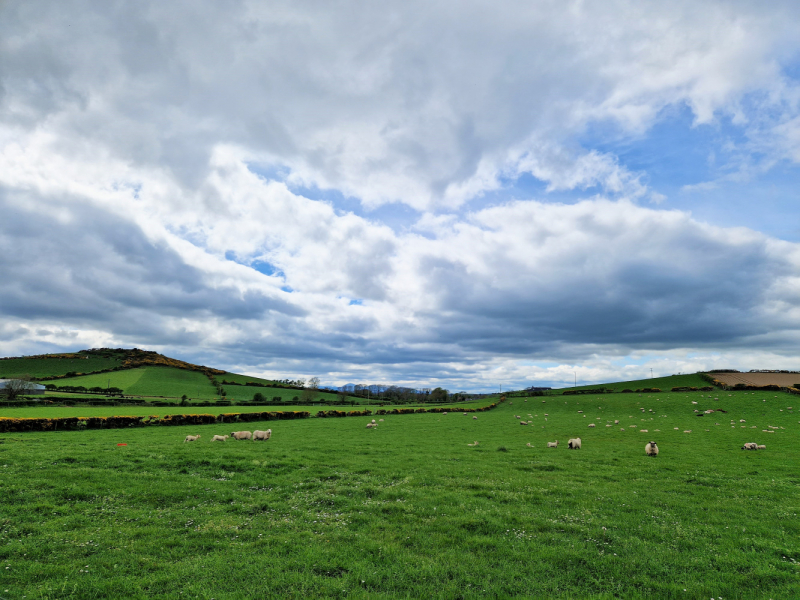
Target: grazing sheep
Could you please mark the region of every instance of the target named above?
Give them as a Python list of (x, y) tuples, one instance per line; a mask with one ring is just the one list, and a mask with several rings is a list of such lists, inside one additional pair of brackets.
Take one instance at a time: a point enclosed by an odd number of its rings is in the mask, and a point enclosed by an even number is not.
[(615, 424), (619, 424), (619, 420), (615, 420), (614, 423)]
[(377, 426), (377, 424), (373, 423), (368, 423), (366, 426), (366, 428), (370, 429), (378, 427)]
[(757, 450), (764, 450), (766, 449), (766, 445), (757, 445)]
[(384, 419), (379, 419), (379, 422), (384, 422)]
[(267, 429), (269, 430), (263, 431), (257, 430), (253, 432), (253, 441), (261, 440), (265, 441), (270, 439), (272, 434), (271, 429)]
[(591, 423), (587, 426), (591, 428), (592, 428), (596, 426), (594, 423)]
[(740, 448), (743, 450), (757, 450), (757, 446), (759, 446), (755, 443), (746, 443)]
[(520, 421), (520, 425), (527, 425), (529, 424), (525, 421)]
[(230, 437), (236, 440), (248, 440), (252, 438), (252, 433), (249, 431), (238, 431), (230, 433)]
[(478, 446), (480, 442), (476, 441), (474, 443), (468, 444), (466, 445), (471, 446)]
[(547, 447), (550, 448), (557, 448), (558, 446), (558, 440), (554, 441), (556, 442), (547, 442)]
[(198, 435), (187, 435), (183, 443), (196, 441), (202, 436)]
[[(371, 422), (374, 424), (376, 423), (376, 420), (374, 419), (373, 418)], [(444, 414), (446, 414), (445, 412)]]
[(574, 438), (576, 439), (572, 439), (568, 440), (568, 448), (571, 449), (581, 449), (581, 439), (579, 438)]
[(479, 418), (477, 416), (473, 416), (473, 419), (476, 420)]
[(227, 440), (229, 436), (227, 435), (222, 436), (218, 435), (214, 435), (211, 440), (211, 442), (219, 441), (223, 442)]
[(519, 415), (515, 415), (515, 419), (521, 419), (521, 416)]
[(651, 456), (658, 456), (659, 450), (655, 441), (652, 441), (645, 445), (645, 449), (646, 455)]

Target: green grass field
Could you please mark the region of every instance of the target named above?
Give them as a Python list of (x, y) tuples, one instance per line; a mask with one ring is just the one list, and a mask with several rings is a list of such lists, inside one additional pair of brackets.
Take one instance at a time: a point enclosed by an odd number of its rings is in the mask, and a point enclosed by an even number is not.
[(568, 390), (596, 389), (599, 388), (612, 389), (616, 391), (621, 391), (624, 389), (630, 389), (657, 388), (667, 392), (674, 387), (703, 387), (711, 385), (706, 381), (698, 373), (690, 374), (676, 375), (646, 379), (599, 384), (586, 385), (574, 387), (562, 388), (555, 390), (556, 394)]
[(12, 378), (27, 375), (34, 377), (41, 377), (57, 375), (64, 375), (70, 372), (86, 373), (116, 367), (122, 362), (118, 359), (90, 356), (86, 359), (72, 358), (12, 358), (0, 360), (0, 378)]
[[(717, 392), (680, 394), (633, 394), (515, 399), (475, 418), (460, 413), (386, 416), (375, 431), (364, 429), (368, 418), (314, 419), (246, 424), (239, 428), (274, 430), (270, 442), (208, 443), (214, 433), (229, 433), (229, 425), (51, 433), (5, 434), (0, 437), (0, 591), (2, 598), (252, 598), (256, 597), (411, 598), (800, 598), (800, 490), (797, 397), (782, 393)], [(645, 457), (644, 444), (653, 438), (660, 446), (658, 458)], [(746, 440), (766, 444), (768, 450), (751, 452), (738, 449)], [(566, 440), (577, 435), (584, 441), (581, 451), (566, 450)], [(188, 433), (203, 435), (198, 443), (182, 443)], [(709, 409), (727, 410), (697, 418), (695, 411)], [(548, 450), (544, 443), (557, 439), (560, 447)], [(514, 414), (532, 423), (522, 427)]]
[(83, 386), (87, 388), (98, 386), (104, 388), (108, 386), (121, 388), (125, 394), (131, 395), (180, 397), (185, 394), (190, 397), (206, 399), (215, 398), (216, 390), (207, 377), (201, 373), (197, 372), (169, 367), (149, 366), (106, 373), (68, 378), (52, 382), (58, 386)]

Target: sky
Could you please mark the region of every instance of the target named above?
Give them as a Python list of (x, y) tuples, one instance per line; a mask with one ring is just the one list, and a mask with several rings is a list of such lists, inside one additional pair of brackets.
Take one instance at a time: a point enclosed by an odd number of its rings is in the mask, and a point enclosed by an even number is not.
[(626, 380), (716, 368), (800, 370), (800, 2), (588, 0), (369, 2), (351, 0), (313, 1), (0, 0), (0, 356), (13, 356), (101, 347), (137, 347), (228, 370), (271, 378), (320, 377), (322, 384), (377, 383), (474, 391)]

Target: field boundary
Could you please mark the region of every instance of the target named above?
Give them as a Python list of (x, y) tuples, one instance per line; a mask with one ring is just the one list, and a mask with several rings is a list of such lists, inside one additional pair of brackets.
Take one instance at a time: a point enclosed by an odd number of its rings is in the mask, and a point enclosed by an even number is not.
[[(65, 417), (51, 418), (36, 417), (30, 418), (20, 418), (0, 417), (0, 433), (63, 431), (77, 431), (89, 429), (119, 429), (133, 427), (198, 425), (279, 420), (290, 420), (312, 418), (310, 411), (267, 411), (263, 412), (209, 414), (173, 414), (162, 417), (156, 416)], [(402, 408), (376, 411), (375, 415), (399, 415), (408, 414), (460, 412), (484, 412), (495, 408), (506, 399), (501, 397), (498, 401), (486, 406), (475, 408), (452, 407), (418, 408)], [(371, 416), (374, 411), (366, 409), (347, 411), (319, 411), (314, 418)]]

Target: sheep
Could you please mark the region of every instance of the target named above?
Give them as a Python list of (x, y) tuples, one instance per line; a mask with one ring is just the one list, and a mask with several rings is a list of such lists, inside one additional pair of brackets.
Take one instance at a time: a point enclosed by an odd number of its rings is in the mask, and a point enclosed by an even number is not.
[(377, 427), (377, 424), (373, 423), (368, 423), (365, 428), (372, 429)]
[(554, 441), (556, 442), (547, 442), (547, 447), (550, 448), (557, 448), (558, 446), (558, 440)]
[(658, 456), (659, 450), (655, 441), (652, 441), (645, 445), (645, 451), (646, 455), (651, 456)]
[(252, 438), (252, 433), (249, 431), (238, 431), (230, 433), (230, 437), (236, 440), (248, 440)]
[(615, 424), (619, 424), (619, 420), (615, 420), (614, 423)]
[(521, 416), (519, 415), (515, 415), (515, 419), (521, 419)]
[(755, 443), (746, 443), (740, 448), (743, 450), (757, 450), (757, 446), (759, 446)]
[(579, 438), (576, 438), (568, 440), (568, 448), (571, 449), (581, 449), (581, 439)]
[(196, 441), (202, 436), (198, 435), (187, 435), (183, 443)]
[(766, 445), (757, 445), (757, 450), (764, 450), (766, 449)]
[(529, 424), (525, 421), (520, 421), (520, 425), (527, 425)]
[(480, 442), (476, 441), (475, 442), (470, 444), (471, 443), (466, 444), (469, 446), (478, 446)]
[(253, 441), (261, 440), (265, 441), (270, 439), (272, 433), (271, 429), (267, 429), (269, 430), (263, 431), (257, 430), (253, 432)]
[(211, 442), (219, 441), (223, 442), (227, 440), (229, 437), (228, 435), (224, 435), (222, 436), (218, 435), (214, 435), (211, 440)]
[(529, 441), (526, 445), (528, 447), (533, 447), (530, 443)]
[(593, 428), (596, 426), (594, 423), (590, 423), (588, 426), (588, 427)]
[(384, 419), (379, 419), (379, 422), (384, 422)]
[[(374, 419), (372, 419), (371, 423), (375, 424), (376, 422), (376, 420)], [(445, 412), (444, 414), (446, 414)]]
[(477, 420), (478, 418), (477, 416), (473, 416), (473, 420)]

